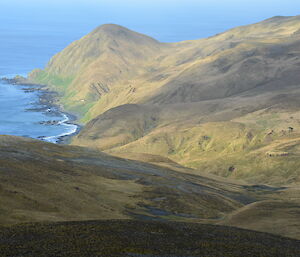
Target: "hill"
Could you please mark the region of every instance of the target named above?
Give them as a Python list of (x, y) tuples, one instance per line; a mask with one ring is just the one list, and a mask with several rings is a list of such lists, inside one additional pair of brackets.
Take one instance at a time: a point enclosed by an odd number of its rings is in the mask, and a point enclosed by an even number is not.
[(297, 184), (300, 180), (298, 165), (299, 119), (299, 111), (300, 19), (298, 15), (294, 17), (275, 17), (256, 24), (236, 28), (206, 39), (168, 44), (159, 42), (146, 36), (116, 25), (104, 25), (72, 44), (52, 58), (45, 70), (31, 72), (30, 81), (47, 84), (62, 93), (60, 102), (67, 109), (80, 115), (81, 121), (87, 125), (73, 141), (75, 145), (94, 147), (115, 155), (121, 155), (125, 153), (158, 155), (168, 158), (185, 166), (220, 175), (243, 179), (253, 183), (270, 183), (274, 185)]
[[(204, 223), (228, 225), (252, 229), (300, 239), (299, 228), (300, 208), (299, 187), (273, 187), (256, 184), (249, 184), (206, 174), (196, 170), (188, 169), (177, 164), (168, 159), (152, 155), (143, 156), (149, 163), (114, 157), (92, 149), (74, 146), (52, 144), (30, 139), (10, 136), (0, 136), (0, 225), (9, 226), (16, 224), (32, 222), (49, 222), (124, 219), (129, 219), (149, 221), (154, 220), (167, 222), (176, 221), (195, 223)], [(128, 158), (136, 157), (129, 154)]]
[(93, 147), (114, 155), (121, 156), (128, 153), (142, 159), (147, 155), (160, 155), (184, 166), (223, 176), (247, 180), (252, 183), (268, 183), (274, 185), (287, 185), (298, 184), (300, 180), (299, 159), (299, 114), (300, 16), (293, 17), (274, 17), (256, 24), (236, 28), (206, 39), (167, 44), (160, 42), (117, 25), (103, 25), (81, 39), (76, 41), (52, 58), (45, 70), (33, 71), (29, 77), (31, 81), (46, 84), (61, 93), (60, 103), (68, 110), (79, 115), (85, 127), (72, 143), (76, 145)]
[(31, 224), (14, 226), (9, 228), (0, 228), (0, 252), (1, 256), (103, 256), (112, 257), (123, 256), (153, 256), (157, 257), (170, 256), (203, 256), (207, 257), (211, 256), (216, 257), (237, 256), (266, 256), (279, 257), (284, 256), (297, 257), (300, 250), (300, 241), (289, 239), (268, 234), (220, 226), (180, 223), (171, 223), (132, 221), (89, 221), (87, 222), (75, 222)]
[(110, 156), (101, 152), (82, 147), (64, 146), (27, 139), (9, 136), (0, 136), (0, 188), (2, 196), (0, 200), (0, 224), (11, 224), (23, 222), (44, 221), (59, 221), (74, 220), (139, 218), (148, 219), (173, 220), (215, 220), (251, 202), (262, 199), (256, 192), (252, 193), (241, 184), (235, 183), (229, 180), (225, 181), (183, 173), (172, 169)]
[(44, 71), (38, 70), (33, 71), (30, 75), (30, 79), (34, 81), (52, 86), (57, 91), (61, 92), (63, 98), (61, 102), (67, 108), (87, 118), (88, 116), (87, 112), (101, 99), (106, 98), (118, 92), (111, 93), (115, 89), (114, 85), (118, 85), (125, 79), (135, 76), (144, 71), (142, 67), (146, 63), (155, 55), (164, 48), (164, 44), (144, 35), (129, 30), (123, 27), (112, 24), (106, 24), (97, 28), (89, 34), (79, 40), (74, 42), (61, 52), (54, 56), (50, 61)]
[[(47, 84), (50, 88), (60, 93), (59, 103), (66, 109), (78, 115), (84, 127), (72, 141), (73, 146), (45, 146), (41, 143), (19, 143), (11, 149), (29, 149), (29, 157), (38, 155), (39, 171), (48, 163), (54, 165), (47, 176), (58, 171), (67, 172), (67, 181), (73, 188), (66, 187), (65, 191), (52, 189), (45, 195), (55, 193), (54, 199), (61, 199), (61, 207), (46, 213), (21, 211), (20, 215), (4, 222), (36, 221), (49, 220), (53, 221), (110, 218), (129, 218), (186, 221), (227, 225), (273, 233), (300, 239), (299, 215), (300, 201), (299, 193), (300, 173), (300, 105), (300, 16), (290, 17), (274, 17), (256, 24), (235, 28), (210, 38), (169, 44), (160, 42), (120, 26), (111, 24), (101, 26), (53, 57), (45, 69), (33, 71), (29, 77), (30, 82)], [(6, 220), (12, 208), (11, 195), (7, 195), (8, 210), (3, 211)], [(82, 202), (87, 204), (85, 209), (74, 214), (74, 207), (78, 208)], [(7, 167), (15, 166), (15, 157), (9, 156)], [(54, 188), (58, 185), (56, 180), (46, 182)], [(78, 195), (77, 202), (72, 198), (74, 187)], [(73, 176), (73, 169), (86, 175)], [(17, 169), (24, 170), (24, 164), (20, 162)], [(32, 165), (28, 164), (27, 172), (32, 172)], [(10, 144), (14, 145), (13, 140), (6, 139)], [(96, 191), (104, 197), (95, 196)], [(34, 201), (49, 201), (42, 198)]]
[[(90, 116), (84, 119), (94, 117), (113, 107), (129, 103), (145, 103), (150, 102), (159, 103), (192, 102), (222, 98), (244, 92), (266, 82), (271, 78), (275, 81), (274, 72), (278, 71), (278, 77), (282, 77), (280, 66), (290, 71), (291, 67), (286, 67), (285, 61), (291, 64), (297, 60), (297, 43), (299, 38), (300, 18), (296, 17), (277, 17), (252, 25), (237, 28), (207, 39), (183, 42), (172, 44), (160, 43), (155, 40), (117, 25), (110, 24), (101, 26), (86, 36), (72, 44), (52, 58), (44, 71), (36, 71), (31, 74), (30, 79), (47, 83), (59, 90), (64, 90), (61, 85), (65, 82), (67, 97), (71, 102), (63, 103), (68, 107), (73, 107), (79, 104), (87, 103), (91, 105), (93, 101), (87, 97), (88, 93), (94, 97), (98, 96), (89, 112)], [(275, 62), (281, 57), (289, 57), (279, 62)], [(242, 74), (248, 78), (241, 79)], [(251, 72), (246, 73), (245, 69)]]

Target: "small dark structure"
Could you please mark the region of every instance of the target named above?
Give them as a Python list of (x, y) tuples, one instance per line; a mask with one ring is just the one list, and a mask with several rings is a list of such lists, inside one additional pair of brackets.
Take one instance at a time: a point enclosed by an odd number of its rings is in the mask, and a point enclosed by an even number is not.
[(235, 167), (233, 165), (229, 167), (228, 170), (229, 172), (233, 172), (235, 169)]
[(288, 127), (290, 133), (294, 131), (294, 128), (292, 127)]
[(203, 138), (201, 139), (205, 140), (209, 140), (210, 138), (210, 137), (205, 135), (201, 137)]

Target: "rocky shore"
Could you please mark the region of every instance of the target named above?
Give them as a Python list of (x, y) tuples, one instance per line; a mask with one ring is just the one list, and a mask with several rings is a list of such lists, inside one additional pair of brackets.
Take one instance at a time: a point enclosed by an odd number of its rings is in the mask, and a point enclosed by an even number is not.
[(0, 80), (1, 80), (9, 84), (16, 85), (27, 85), (31, 84), (32, 86), (32, 84), (28, 82), (28, 81), (25, 77), (18, 75), (12, 78), (6, 77), (2, 77)]
[[(39, 136), (38, 139), (54, 143), (61, 144), (65, 144), (69, 143), (72, 137), (78, 133), (79, 133), (81, 126), (76, 123), (77, 117), (74, 115), (63, 111), (61, 106), (57, 102), (58, 93), (53, 91), (49, 90), (46, 85), (40, 85), (32, 83), (24, 77), (20, 76), (16, 76), (13, 78), (8, 78), (6, 77), (0, 78), (0, 81), (14, 86), (18, 85), (22, 86), (22, 90), (26, 93), (38, 91), (38, 107), (29, 108), (24, 111), (33, 112), (41, 112), (48, 116), (56, 117), (56, 119), (51, 120), (47, 120), (38, 122), (39, 124), (47, 126), (55, 126), (59, 125), (64, 126), (70, 126), (70, 132), (67, 132), (60, 135), (48, 137), (49, 136)], [(62, 119), (57, 119), (57, 117), (62, 117)]]

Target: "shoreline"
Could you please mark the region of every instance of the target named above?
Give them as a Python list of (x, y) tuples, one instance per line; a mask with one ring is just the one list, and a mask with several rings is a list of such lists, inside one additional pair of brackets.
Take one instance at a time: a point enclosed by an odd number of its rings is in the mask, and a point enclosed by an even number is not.
[[(45, 85), (33, 84), (29, 83), (26, 85), (30, 86), (34, 86), (39, 87), (38, 91), (42, 93), (39, 96), (39, 103), (48, 107), (57, 109), (52, 113), (59, 113), (64, 119), (58, 122), (59, 125), (68, 126), (76, 126), (76, 129), (74, 129), (70, 132), (68, 133), (64, 133), (60, 135), (54, 136), (44, 137), (49, 139), (56, 138), (56, 142), (46, 141), (48, 142), (58, 144), (68, 144), (71, 142), (71, 138), (79, 133), (81, 129), (81, 126), (75, 122), (77, 119), (76, 115), (70, 113), (64, 110), (62, 106), (61, 105), (57, 103), (57, 99), (58, 93), (54, 91), (49, 90), (49, 88)], [(25, 85), (23, 84), (16, 84), (19, 85)]]
[(46, 115), (54, 115), (59, 116), (63, 119), (57, 121), (56, 125), (70, 127), (70, 131), (62, 133), (58, 135), (52, 136), (40, 136), (37, 140), (43, 141), (56, 144), (69, 144), (73, 136), (77, 135), (81, 131), (82, 126), (76, 123), (77, 118), (76, 115), (67, 112), (63, 109), (61, 105), (57, 103), (58, 92), (53, 91), (49, 90), (49, 88), (45, 85), (30, 83), (25, 78), (20, 76), (17, 76), (13, 78), (2, 77), (0, 80), (1, 81), (9, 85), (14, 86), (27, 87), (25, 88), (19, 88), (25, 92), (38, 92), (36, 104), (43, 106), (45, 107), (40, 108), (35, 108), (24, 110), (27, 111), (31, 111), (42, 112)]

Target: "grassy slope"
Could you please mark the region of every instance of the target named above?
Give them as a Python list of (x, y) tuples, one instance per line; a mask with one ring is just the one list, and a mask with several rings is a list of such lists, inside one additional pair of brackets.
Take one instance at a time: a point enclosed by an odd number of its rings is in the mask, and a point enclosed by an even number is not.
[[(74, 144), (95, 147), (113, 154), (120, 155), (128, 152), (154, 154), (169, 158), (183, 165), (224, 176), (246, 179), (251, 182), (260, 182), (274, 184), (290, 184), (299, 182), (298, 153), (291, 148), (297, 149), (298, 129), (299, 119), (298, 115), (300, 95), (299, 86), (299, 31), (300, 26), (299, 17), (283, 18), (277, 17), (261, 23), (235, 29), (205, 40), (184, 42), (170, 45), (162, 50), (152, 61), (145, 64), (147, 68), (143, 74), (136, 75), (134, 79), (126, 81), (137, 90), (126, 89), (122, 83), (116, 86), (116, 91), (99, 100), (88, 114), (89, 119), (110, 108), (110, 110), (92, 120), (73, 141)], [(287, 130), (290, 126), (294, 128), (294, 133), (290, 134)], [(132, 102), (143, 104), (133, 105), (119, 105)], [(290, 150), (283, 151), (287, 142)]]
[(110, 102), (116, 94), (118, 94), (119, 89), (114, 87), (125, 80), (143, 71), (141, 67), (145, 63), (164, 48), (164, 45), (149, 37), (129, 30), (120, 26), (108, 24), (99, 27), (86, 36), (68, 46), (67, 48), (53, 57), (44, 71), (38, 70), (33, 71), (30, 75), (30, 79), (38, 83), (48, 84), (53, 88), (62, 93), (61, 103), (65, 106), (65, 108), (78, 114), (82, 117), (83, 122), (87, 121), (94, 116), (88, 111), (98, 102)]
[[(264, 83), (274, 76), (274, 59), (277, 55), (286, 54), (281, 52), (283, 47), (287, 47), (288, 43), (293, 43), (298, 37), (296, 32), (300, 29), (299, 16), (289, 18), (274, 18), (258, 24), (237, 28), (207, 39), (183, 42), (174, 44), (162, 44), (146, 36), (139, 34), (116, 25), (105, 25), (98, 28), (86, 36), (70, 45), (51, 59), (45, 71), (37, 71), (32, 73), (30, 77), (37, 82), (52, 84), (58, 90), (67, 89), (62, 102), (70, 109), (77, 109), (83, 116), (82, 121), (86, 122), (109, 109), (123, 104), (152, 102), (167, 103), (196, 101), (222, 97), (241, 92), (246, 89), (252, 88), (257, 84)], [(257, 74), (254, 76), (244, 71), (249, 70)], [(242, 74), (236, 72), (238, 68), (243, 69)], [(276, 65), (287, 66), (286, 62)], [(93, 108), (84, 108), (89, 104)], [(82, 107), (85, 111), (80, 111)]]
[(1, 256), (105, 256), (153, 256), (157, 257), (170, 256), (201, 256), (206, 257), (247, 256), (256, 257), (261, 256), (280, 257), (282, 256), (297, 257), (300, 250), (300, 242), (295, 240), (284, 238), (262, 233), (220, 226), (187, 224), (185, 223), (167, 223), (132, 221), (90, 221), (88, 222), (53, 223), (14, 226), (9, 228), (0, 228), (0, 252)]
[[(74, 140), (75, 144), (92, 146), (116, 155), (129, 152), (154, 154), (167, 157), (183, 165), (219, 175), (245, 179), (253, 183), (265, 183), (277, 185), (296, 184), (300, 182), (299, 157), (299, 112), (293, 108), (276, 107), (264, 108), (259, 106), (259, 99), (255, 99), (259, 110), (246, 115), (241, 116), (244, 107), (250, 99), (243, 103), (238, 103), (231, 105), (230, 109), (207, 115), (204, 108), (210, 109), (209, 104), (201, 105), (195, 104), (191, 106), (191, 116), (186, 115), (189, 105), (182, 108), (166, 108), (161, 111), (158, 107), (153, 108), (138, 106), (124, 106), (111, 110), (98, 118), (90, 122)], [(192, 113), (200, 109), (204, 113), (197, 116)], [(224, 116), (230, 116), (230, 121), (221, 121)], [(288, 129), (291, 125), (295, 129), (291, 134)], [(262, 98), (260, 102), (267, 103), (266, 99)], [(220, 105), (221, 110), (223, 105), (215, 103)]]
[[(231, 226), (236, 226), (247, 229), (262, 231), (264, 227), (263, 231), (267, 231), (270, 233), (279, 234), (283, 236), (288, 236), (294, 238), (300, 238), (300, 231), (299, 216), (300, 210), (299, 201), (277, 201), (271, 200), (269, 201), (262, 201), (257, 203), (251, 204), (245, 207), (238, 210), (230, 215), (224, 220), (219, 223), (220, 224)], [(297, 195), (295, 193), (299, 194), (299, 191), (296, 187), (294, 190), (290, 190), (289, 193), (291, 195)], [(298, 196), (295, 197), (299, 200)]]
[[(276, 17), (257, 24), (237, 28), (208, 39), (170, 44), (161, 44), (148, 38), (119, 27), (111, 25), (102, 27), (70, 46), (66, 50), (54, 57), (44, 72), (38, 71), (32, 78), (39, 82), (38, 76), (46, 76), (42, 83), (49, 83), (59, 90), (60, 85), (50, 82), (56, 80), (65, 82), (72, 78), (61, 90), (66, 107), (82, 115), (82, 122), (89, 122), (72, 143), (83, 146), (91, 146), (115, 155), (171, 167), (181, 173), (190, 173), (197, 176), (203, 175), (203, 171), (229, 177), (242, 179), (252, 183), (263, 183), (287, 188), (276, 191), (258, 187), (251, 188), (251, 194), (262, 197), (263, 202), (235, 209), (231, 216), (219, 222), (226, 224), (264, 231), (268, 231), (299, 238), (299, 192), (295, 189), (300, 182), (299, 157), (299, 102), (300, 98), (299, 81), (299, 32), (300, 26), (299, 17)], [(177, 195), (168, 202), (154, 203), (155, 208), (166, 207), (176, 214), (175, 205), (184, 210), (200, 216), (205, 214), (193, 205), (200, 199), (191, 199), (191, 195), (184, 195), (178, 199)], [(225, 210), (210, 213), (218, 202), (210, 199), (205, 202), (200, 207), (207, 206), (206, 213), (210, 217)], [(173, 191), (162, 191), (156, 188), (155, 193), (151, 192), (151, 196), (164, 194), (173, 195)], [(180, 167), (173, 162), (196, 169), (192, 170)], [(135, 215), (146, 215), (143, 207)], [(272, 222), (282, 227), (275, 231)], [(290, 126), (294, 128), (293, 134), (287, 130)], [(133, 202), (134, 208), (142, 207)], [(192, 202), (181, 207), (187, 200)], [(174, 204), (174, 198), (181, 202)], [(134, 51), (141, 48), (143, 53)]]
[[(203, 174), (199, 175), (199, 171), (187, 169), (167, 159), (152, 155), (144, 156), (147, 160), (155, 165), (113, 157), (97, 151), (81, 147), (56, 145), (28, 139), (8, 136), (0, 136), (0, 189), (1, 193), (0, 206), (0, 224), (4, 225), (27, 222), (46, 221), (59, 221), (105, 219), (128, 219), (174, 221), (182, 221), (206, 223), (219, 223), (245, 227), (244, 219), (235, 219), (240, 210), (240, 215), (247, 216), (247, 209), (251, 210), (248, 217), (252, 222), (248, 223), (249, 227), (263, 232), (270, 232), (292, 237), (299, 238), (299, 228), (294, 224), (299, 218), (300, 202), (298, 191), (291, 187), (283, 188), (251, 185), (236, 181)], [(269, 201), (275, 201), (279, 203), (285, 203), (274, 208), (280, 215), (269, 217), (264, 213), (250, 207), (255, 203), (262, 204)], [(279, 230), (274, 231), (274, 227), (270, 226), (271, 222), (291, 228), (285, 231)], [(293, 205), (292, 209), (286, 208), (287, 204)], [(254, 227), (250, 224), (261, 224)]]
[(171, 169), (109, 156), (100, 152), (79, 147), (61, 146), (30, 140), (13, 137), (0, 136), (0, 175), (1, 205), (0, 220), (2, 224), (33, 221), (45, 221), (98, 219), (139, 217), (147, 219), (186, 220), (195, 221), (204, 219), (213, 220), (219, 218), (251, 202), (262, 198), (256, 194), (249, 192), (243, 186), (230, 181), (220, 181), (206, 177), (184, 174)]

